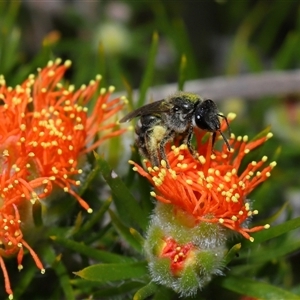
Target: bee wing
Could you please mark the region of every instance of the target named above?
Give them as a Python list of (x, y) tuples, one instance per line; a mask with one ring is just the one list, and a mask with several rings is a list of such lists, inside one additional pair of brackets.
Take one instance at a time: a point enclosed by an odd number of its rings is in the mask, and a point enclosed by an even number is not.
[(134, 118), (144, 115), (155, 114), (155, 113), (166, 112), (170, 111), (171, 107), (168, 102), (164, 99), (163, 100), (159, 100), (152, 103), (147, 104), (131, 112), (126, 115), (120, 120), (118, 121), (121, 123), (127, 122)]

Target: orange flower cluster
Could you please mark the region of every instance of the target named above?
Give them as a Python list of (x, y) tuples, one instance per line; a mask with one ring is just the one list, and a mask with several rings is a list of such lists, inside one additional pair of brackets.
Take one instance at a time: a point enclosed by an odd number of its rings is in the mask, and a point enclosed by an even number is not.
[[(152, 183), (155, 189), (150, 194), (162, 203), (174, 205), (175, 213), (178, 208), (194, 217), (196, 224), (200, 222), (217, 223), (241, 234), (251, 241), (255, 240), (248, 234), (270, 227), (267, 225), (248, 228), (250, 218), (254, 215), (258, 214), (258, 210), (253, 210), (247, 197), (252, 190), (271, 175), (271, 170), (275, 167), (276, 161), (266, 165), (267, 157), (263, 156), (259, 161), (251, 161), (244, 171), (240, 170), (241, 162), (250, 151), (259, 146), (272, 137), (272, 133), (253, 141), (248, 142), (248, 136), (243, 136), (236, 137), (232, 134), (229, 140), (231, 151), (224, 145), (220, 151), (215, 149), (212, 152), (212, 140), (204, 138), (205, 132), (196, 129), (195, 135), (197, 142), (197, 151), (199, 155), (197, 158), (193, 157), (185, 145), (173, 146), (166, 152), (170, 168), (167, 168), (166, 162), (162, 161), (160, 167), (151, 167), (150, 162), (145, 161), (147, 171), (133, 161), (129, 162), (134, 165), (133, 169), (146, 178)], [(231, 113), (227, 116), (229, 121), (234, 119), (235, 115)], [(226, 122), (222, 122), (222, 131), (226, 130)]]
[[(59, 187), (65, 192), (73, 195), (88, 212), (93, 212), (88, 204), (76, 193), (76, 189), (80, 184), (79, 178), (83, 172), (79, 165), (79, 161), (86, 153), (96, 149), (104, 140), (120, 134), (125, 130), (115, 129), (117, 122), (106, 122), (123, 107), (124, 99), (119, 98), (109, 101), (110, 95), (115, 88), (101, 89), (92, 110), (89, 114), (87, 106), (97, 91), (101, 76), (97, 76), (88, 86), (84, 85), (77, 90), (73, 86), (62, 83), (63, 76), (71, 64), (70, 60), (62, 64), (58, 58), (55, 62), (50, 61), (46, 67), (38, 70), (38, 76), (31, 75), (20, 85), (13, 88), (7, 86), (4, 77), (0, 76), (0, 151), (0, 245), (0, 265), (4, 275), (6, 292), (12, 297), (12, 292), (3, 257), (17, 255), (18, 269), (22, 270), (23, 247), (27, 248), (35, 261), (37, 266), (44, 273), (44, 267), (33, 250), (25, 241), (21, 230), (22, 220), (22, 212), (20, 208), (25, 202), (33, 204), (37, 201), (42, 199), (47, 200), (55, 187)], [(99, 139), (95, 140), (97, 133), (101, 135)]]

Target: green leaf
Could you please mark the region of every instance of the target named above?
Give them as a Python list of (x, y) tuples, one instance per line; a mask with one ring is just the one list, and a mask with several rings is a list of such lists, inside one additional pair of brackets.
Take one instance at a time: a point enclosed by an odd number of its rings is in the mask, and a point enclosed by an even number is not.
[(61, 259), (61, 255), (56, 255), (53, 248), (48, 246), (44, 246), (43, 248), (44, 258), (47, 262), (52, 268), (56, 274), (59, 280), (60, 286), (62, 288), (64, 295), (63, 299), (71, 299), (69, 300), (75, 299), (75, 297), (73, 289), (70, 282), (69, 272), (63, 263)]
[(133, 298), (133, 300), (142, 300), (146, 299), (146, 298), (151, 296), (157, 291), (158, 287), (155, 283), (151, 282), (149, 284), (143, 287), (136, 292)]
[(147, 60), (147, 64), (145, 73), (143, 77), (142, 82), (139, 89), (139, 98), (137, 103), (137, 107), (138, 107), (142, 106), (145, 102), (145, 98), (148, 88), (152, 85), (152, 81), (154, 73), (156, 54), (157, 54), (159, 37), (156, 31), (155, 33), (154, 31), (152, 39), (152, 44), (150, 48), (149, 55)]
[(237, 243), (239, 244), (234, 245), (227, 253), (224, 259), (224, 264), (226, 265), (237, 256), (235, 255), (240, 251), (241, 247), (241, 243)]
[(112, 170), (108, 164), (102, 157), (95, 153), (95, 157), (100, 168), (100, 171), (105, 180), (110, 187), (114, 196), (114, 202), (116, 206), (117, 210), (123, 221), (133, 227), (137, 226), (145, 230), (147, 223), (147, 216), (140, 208), (137, 202), (125, 185), (118, 175)]
[(283, 300), (300, 300), (300, 297), (294, 294), (282, 289), (267, 283), (261, 282), (246, 278), (231, 276), (226, 276), (221, 282), (222, 287), (227, 289), (238, 293), (242, 295), (245, 295), (260, 299), (269, 300), (274, 300), (274, 299), (278, 300), (282, 299)]
[(134, 263), (112, 264), (97, 264), (83, 269), (77, 272), (74, 272), (75, 275), (79, 276), (84, 279), (88, 280), (101, 282), (116, 281), (130, 279), (135, 279), (140, 278), (148, 274), (147, 266), (147, 262), (138, 262)]
[[(114, 297), (123, 295), (128, 297), (128, 295), (129, 291), (130, 292), (134, 291), (140, 288), (145, 284), (141, 281), (130, 281), (126, 282), (122, 282), (122, 284), (118, 284), (117, 286), (103, 287), (101, 287), (99, 291), (94, 293), (93, 294), (93, 298), (96, 299), (101, 299), (104, 297), (112, 297), (108, 299), (112, 299)], [(121, 299), (125, 299), (124, 297)], [(127, 295), (125, 295), (123, 294), (127, 294)]]
[[(300, 227), (300, 217), (287, 221), (286, 222), (270, 228), (253, 234), (254, 240), (255, 238), (255, 243), (261, 243), (261, 242), (269, 240), (291, 231)], [(248, 247), (252, 245), (253, 243), (248, 240), (246, 240), (242, 242), (242, 247)]]
[(34, 263), (31, 264), (22, 270), (22, 275), (18, 281), (18, 283), (16, 287), (14, 289), (14, 299), (19, 299), (22, 294), (24, 294), (29, 287), (31, 284), (31, 286), (34, 285), (34, 281), (33, 281), (36, 275), (39, 271)]
[(63, 298), (70, 300), (74, 299), (75, 300), (75, 297), (73, 289), (70, 282), (70, 278), (68, 274), (68, 271), (66, 267), (63, 263), (60, 258), (60, 256), (58, 256), (57, 259), (57, 263), (53, 264), (52, 267), (54, 270), (56, 274), (59, 279), (61, 288), (62, 288), (63, 292), (65, 297)]
[(145, 241), (145, 240), (139, 232), (133, 228), (128, 229), (130, 230), (130, 232), (132, 235), (141, 246), (143, 246)]
[(129, 245), (137, 251), (141, 253), (142, 251), (142, 246), (139, 241), (137, 241), (135, 237), (131, 234), (130, 229), (122, 223), (120, 219), (116, 216), (113, 211), (109, 211), (109, 212), (112, 222), (116, 229), (119, 233), (125, 240)]
[(73, 251), (81, 254), (86, 256), (87, 257), (100, 261), (110, 263), (110, 262), (114, 263), (123, 262), (129, 262), (133, 260), (133, 259), (128, 257), (119, 255), (105, 251), (92, 248), (83, 244), (69, 239), (65, 239), (54, 236), (53, 236), (51, 237), (50, 237), (53, 241)]
[(95, 224), (96, 225), (102, 219), (105, 213), (108, 209), (112, 201), (110, 198), (104, 202), (102, 206), (98, 211), (94, 212), (90, 215), (89, 214), (89, 218), (74, 235), (74, 238), (78, 238), (78, 237), (83, 235), (89, 232)]

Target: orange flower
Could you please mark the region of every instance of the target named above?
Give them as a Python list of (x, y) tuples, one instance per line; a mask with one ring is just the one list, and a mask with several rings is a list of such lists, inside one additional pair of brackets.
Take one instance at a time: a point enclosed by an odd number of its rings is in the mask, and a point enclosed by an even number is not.
[[(134, 165), (133, 169), (145, 177), (154, 185), (155, 190), (150, 193), (160, 202), (173, 205), (175, 213), (179, 209), (194, 217), (195, 223), (204, 222), (217, 223), (241, 234), (251, 241), (255, 240), (248, 234), (269, 227), (269, 225), (248, 228), (248, 220), (259, 211), (252, 209), (251, 201), (247, 199), (250, 192), (258, 185), (270, 177), (270, 173), (277, 162), (273, 162), (266, 166), (267, 157), (263, 156), (260, 160), (250, 162), (244, 171), (239, 170), (243, 159), (251, 150), (261, 145), (273, 135), (270, 133), (254, 141), (248, 141), (248, 136), (236, 137), (232, 134), (230, 140), (231, 151), (224, 145), (220, 151), (215, 149), (212, 152), (212, 142), (210, 138), (203, 142), (204, 132), (196, 129), (195, 134), (197, 142), (197, 151), (199, 155), (196, 160), (190, 153), (186, 145), (172, 146), (167, 152), (167, 156), (170, 166), (169, 170), (163, 160), (160, 167), (151, 167), (150, 163), (146, 161), (147, 171), (132, 161), (129, 162)], [(235, 114), (228, 114), (228, 121), (234, 119)], [(226, 130), (226, 123), (222, 122), (222, 131)]]
[(41, 273), (44, 274), (45, 270), (42, 264), (34, 250), (33, 250), (23, 238), (23, 235), (20, 227), (21, 223), (20, 216), (16, 205), (12, 204), (13, 205), (4, 206), (0, 208), (0, 241), (1, 245), (0, 252), (0, 266), (4, 275), (5, 287), (6, 292), (10, 295), (9, 298), (12, 299), (13, 295), (8, 275), (3, 258), (4, 257), (9, 257), (17, 254), (18, 268), (20, 272), (23, 268), (22, 261), (24, 253), (23, 246), (29, 251)]
[(110, 96), (115, 88), (111, 87), (107, 90), (102, 88), (99, 95), (94, 100), (93, 110), (89, 113), (87, 107), (96, 93), (101, 77), (97, 76), (88, 86), (83, 85), (77, 90), (72, 86), (61, 82), (66, 71), (71, 64), (68, 60), (63, 65), (59, 59), (54, 62), (50, 61), (46, 67), (38, 70), (38, 76), (31, 75), (20, 85), (13, 88), (7, 86), (4, 77), (0, 75), (0, 101), (4, 104), (0, 106), (0, 246), (0, 266), (4, 275), (6, 292), (12, 297), (12, 292), (7, 271), (2, 257), (17, 256), (19, 270), (22, 270), (23, 245), (30, 253), (38, 266), (44, 273), (44, 269), (37, 255), (24, 239), (20, 224), (28, 227), (27, 220), (28, 208), (31, 214), (31, 204), (38, 200), (48, 201), (55, 187), (60, 187), (63, 191), (73, 195), (88, 212), (93, 212), (88, 204), (75, 191), (80, 184), (79, 175), (83, 179), (84, 171), (88, 172), (89, 167), (80, 168), (80, 164), (84, 161), (87, 153), (97, 148), (106, 139), (121, 134), (124, 130), (116, 129), (116, 122), (108, 122), (123, 106), (125, 99), (119, 98), (109, 101)]
[[(73, 189), (81, 184), (77, 177), (84, 172), (79, 167), (79, 159), (82, 159), (84, 154), (97, 148), (104, 140), (120, 134), (125, 130), (113, 130), (116, 126), (115, 122), (107, 123), (107, 120), (117, 113), (123, 106), (124, 101), (119, 98), (108, 101), (110, 95), (115, 88), (101, 89), (100, 94), (96, 100), (93, 110), (89, 115), (87, 106), (96, 92), (101, 76), (97, 76), (96, 80), (91, 81), (88, 87), (84, 85), (76, 91), (72, 85), (66, 86), (60, 82), (71, 63), (67, 60), (62, 66), (59, 59), (54, 62), (50, 61), (44, 69), (40, 70), (36, 80), (32, 74), (22, 85), (13, 89), (6, 86), (4, 79), (0, 77), (0, 98), (4, 103), (0, 112), (2, 118), (0, 129), (2, 133), (2, 139), (7, 140), (10, 136), (13, 143), (17, 143), (19, 147), (17, 156), (26, 162), (26, 166), (30, 171), (30, 176), (36, 179), (34, 185), (43, 187), (43, 192), (36, 197), (30, 197), (29, 193), (25, 196), (33, 202), (50, 195), (54, 185), (61, 187), (64, 191), (73, 195), (88, 212), (92, 212), (88, 205)], [(100, 138), (95, 140), (97, 133), (100, 133)]]

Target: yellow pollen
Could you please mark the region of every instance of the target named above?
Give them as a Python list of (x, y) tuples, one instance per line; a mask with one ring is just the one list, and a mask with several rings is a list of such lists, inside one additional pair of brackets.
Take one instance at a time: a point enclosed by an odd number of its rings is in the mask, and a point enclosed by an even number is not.
[(271, 227), (269, 226), (271, 225), (268, 224), (264, 225), (264, 227), (265, 229), (269, 229)]
[(154, 171), (159, 171), (159, 168), (156, 166), (153, 167)]
[(189, 166), (185, 163), (183, 165), (182, 163), (180, 167), (181, 169), (185, 169)]
[(35, 157), (35, 154), (32, 152), (31, 152), (27, 155), (30, 157)]
[(209, 189), (210, 189), (214, 186), (210, 183), (209, 183), (205, 186)]
[(230, 139), (235, 139), (235, 135), (236, 134), (232, 133), (231, 132)]
[(214, 174), (214, 169), (213, 168), (209, 168), (208, 170), (208, 174)]
[(67, 60), (64, 62), (64, 66), (69, 68), (72, 64), (71, 60)]
[(150, 195), (155, 198), (156, 196), (156, 194), (153, 190), (152, 192), (151, 190)]
[(187, 179), (186, 182), (187, 184), (192, 185), (193, 183), (193, 181), (189, 179)]
[(134, 166), (132, 169), (133, 171), (137, 171), (138, 169), (138, 168)]
[(244, 136), (243, 137), (243, 142), (247, 142), (248, 140), (248, 136), (246, 135)]
[(273, 137), (273, 133), (269, 132), (266, 136), (267, 139), (269, 139)]
[(236, 114), (232, 112), (230, 112), (229, 114), (228, 112), (227, 118), (230, 122), (231, 121), (235, 119), (236, 118)]
[(227, 158), (227, 154), (222, 154), (222, 158), (225, 159)]
[(213, 153), (211, 156), (212, 161), (213, 160), (217, 158), (216, 157)]
[[(45, 274), (46, 269), (45, 271), (45, 269), (41, 269), (41, 274)], [(89, 213), (89, 210), (88, 211)]]
[(223, 224), (224, 223), (224, 219), (220, 218), (219, 221), (219, 223)]
[(237, 203), (238, 201), (238, 199), (234, 196), (231, 197), (232, 202)]
[(113, 86), (109, 86), (108, 90), (111, 94), (112, 93), (115, 91), (115, 87)]
[(99, 81), (102, 79), (102, 75), (101, 74), (97, 74), (96, 76), (96, 80)]
[(104, 111), (107, 107), (107, 104), (105, 103), (101, 105), (101, 107)]
[(161, 166), (165, 168), (167, 167), (167, 164), (165, 160), (161, 160)]
[(184, 156), (183, 155), (179, 155), (178, 158), (179, 161), (184, 159)]
[(198, 158), (201, 164), (203, 165), (207, 162), (206, 161), (205, 157), (201, 155), (202, 156), (198, 156), (200, 157)]
[(68, 164), (73, 164), (74, 163), (74, 159), (70, 159), (68, 162), (70, 163)]
[(250, 149), (245, 149), (244, 152), (246, 154), (248, 154), (250, 151)]
[(257, 215), (259, 213), (258, 210), (254, 210), (253, 213), (255, 215)]
[(21, 130), (24, 131), (26, 130), (26, 125), (25, 124), (21, 124), (20, 127)]
[(181, 144), (179, 148), (179, 149), (184, 150), (188, 149), (187, 148), (187, 145), (185, 144)]
[(227, 182), (230, 182), (231, 181), (230, 177), (226, 176), (224, 176), (224, 180)]
[(242, 140), (242, 136), (238, 136), (237, 139), (237, 141), (241, 141)]
[(63, 191), (64, 189), (64, 192), (68, 192), (69, 191), (68, 187), (64, 187)]
[(271, 175), (271, 173), (270, 172), (266, 172), (266, 177), (270, 177)]
[(243, 215), (244, 212), (243, 211), (239, 211), (239, 215)]
[(257, 171), (256, 174), (257, 177), (260, 177), (261, 176), (261, 172)]
[[(18, 269), (20, 272), (23, 268), (23, 266), (22, 265), (18, 265)], [(14, 298), (9, 298), (12, 299)]]
[(277, 162), (274, 161), (270, 163), (270, 165), (273, 169), (277, 164)]
[(254, 238), (252, 237), (249, 238), (250, 242), (254, 242)]
[(100, 94), (103, 95), (106, 93), (106, 88), (101, 88), (100, 90)]
[(169, 171), (173, 179), (176, 179), (177, 177), (176, 172), (173, 170), (169, 169)]
[(61, 64), (62, 60), (61, 58), (56, 58), (55, 61), (56, 66), (57, 65)]
[(237, 221), (239, 219), (237, 217), (233, 215), (231, 218), (233, 221)]
[(263, 162), (265, 162), (269, 159), (268, 158), (267, 156), (263, 156), (262, 159)]
[(78, 179), (75, 183), (76, 186), (80, 186), (80, 184), (81, 184), (79, 180)]

